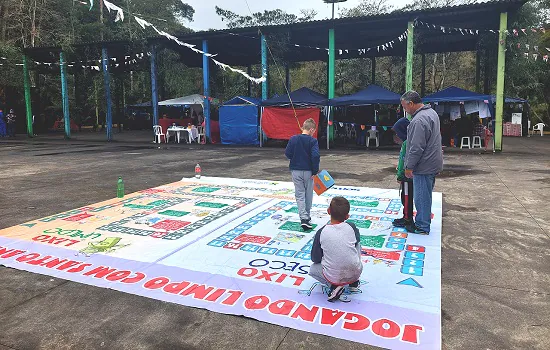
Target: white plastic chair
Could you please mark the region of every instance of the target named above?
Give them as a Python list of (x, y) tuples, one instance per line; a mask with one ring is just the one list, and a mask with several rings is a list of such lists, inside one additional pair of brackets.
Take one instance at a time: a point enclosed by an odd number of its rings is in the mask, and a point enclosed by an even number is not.
[(539, 123), (535, 125), (534, 125), (532, 130), (533, 132), (540, 131), (540, 135), (543, 136), (543, 129), (545, 125), (544, 123)]
[(371, 130), (373, 129), (369, 130), (368, 131), (368, 135), (366, 143), (367, 143), (367, 148), (368, 148), (370, 144), (370, 140), (375, 140), (376, 144), (376, 148), (380, 147), (379, 146), (379, 134), (377, 130)]
[(167, 140), (166, 136), (162, 131), (162, 127), (159, 125), (154, 125), (153, 128), (155, 139), (155, 143), (161, 143), (162, 136), (163, 138), (164, 136), (166, 142)]
[(197, 128), (198, 130), (197, 143), (201, 144), (201, 139), (203, 140), (205, 139), (205, 135), (204, 128), (203, 126), (198, 126)]
[(461, 149), (466, 147), (471, 150), (470, 137), (462, 137), (461, 139), (461, 143), (460, 147)]
[(473, 136), (473, 139), (472, 148), (482, 148), (481, 139), (481, 137), (479, 136)]

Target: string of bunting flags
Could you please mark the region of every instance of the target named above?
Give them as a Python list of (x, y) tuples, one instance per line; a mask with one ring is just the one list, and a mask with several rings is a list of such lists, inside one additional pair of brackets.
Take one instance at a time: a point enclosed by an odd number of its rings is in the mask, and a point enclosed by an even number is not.
[[(393, 47), (397, 40), (401, 42), (407, 39), (408, 34), (408, 30), (406, 30), (397, 37), (383, 44), (375, 46), (363, 48), (345, 49), (335, 49), (339, 55), (347, 54), (350, 52), (357, 51), (361, 55), (365, 54), (370, 51), (376, 49), (378, 53), (381, 50), (385, 51)], [(329, 51), (329, 49), (325, 47), (312, 46), (308, 45), (294, 43), (290, 43), (290, 45), (295, 47), (319, 50)], [(248, 38), (258, 40), (258, 37), (243, 35), (235, 33), (229, 33), (230, 35)]]
[(257, 84), (261, 83), (267, 80), (265, 76), (257, 78), (251, 76), (246, 72), (240, 69), (234, 68), (213, 58), (218, 55), (205, 52), (199, 49), (194, 45), (180, 41), (177, 37), (165, 32), (158, 29), (152, 24), (136, 16), (134, 16), (135, 19), (140, 26), (144, 29), (149, 26), (154, 30), (160, 35), (166, 37), (166, 38), (175, 42), (179, 45), (186, 47), (197, 53), (201, 54), (208, 57), (218, 66), (225, 71), (227, 68), (233, 72), (240, 74), (249, 80)]
[[(134, 16), (135, 21), (144, 29), (151, 27), (154, 31), (181, 46), (187, 47), (188, 48), (196, 53), (201, 54), (209, 58), (218, 66), (225, 71), (228, 69), (233, 72), (240, 74), (249, 80), (257, 84), (259, 84), (267, 80), (265, 76), (257, 78), (251, 76), (246, 72), (240, 69), (234, 68), (213, 58), (218, 55), (205, 52), (199, 49), (195, 45), (183, 42), (176, 37), (164, 31), (158, 29), (151, 23), (135, 15)], [(114, 22), (123, 21), (125, 18), (123, 9), (113, 4), (107, 0), (102, 0), (109, 12), (113, 11), (116, 12)], [(93, 6), (93, 0), (90, 0), (90, 11)], [(93, 66), (92, 68), (97, 70), (98, 66)]]
[[(116, 57), (110, 57), (111, 66), (118, 67), (122, 64), (127, 65), (136, 63), (140, 60), (151, 55), (150, 51), (146, 53), (143, 52), (130, 55), (125, 55), (123, 63), (115, 63), (118, 61)], [(88, 69), (98, 71), (102, 70), (100, 68), (101, 60), (91, 60), (93, 61), (79, 62), (65, 62), (64, 65), (70, 68), (80, 65), (84, 69)], [(43, 62), (33, 61), (34, 64), (39, 65), (51, 67), (52, 66), (60, 66), (60, 62)], [(23, 63), (8, 63), (6, 57), (0, 57), (0, 65), (7, 65), (9, 64), (17, 66), (23, 66)], [(94, 63), (98, 62), (98, 65), (94, 65)], [(80, 64), (85, 63), (85, 66)]]
[[(440, 30), (444, 33), (450, 34), (459, 32), (463, 35), (478, 35), (481, 33), (487, 33), (489, 32), (494, 34), (502, 32), (500, 30), (474, 29), (469, 28), (465, 28), (447, 27), (439, 25), (429, 23), (418, 20), (415, 20), (414, 24), (415, 28), (420, 28), (424, 27), (430, 29)], [(530, 33), (545, 33), (546, 29), (543, 27), (529, 27), (527, 28), (513, 29), (503, 31), (508, 35), (518, 36), (521, 34), (527, 35)]]

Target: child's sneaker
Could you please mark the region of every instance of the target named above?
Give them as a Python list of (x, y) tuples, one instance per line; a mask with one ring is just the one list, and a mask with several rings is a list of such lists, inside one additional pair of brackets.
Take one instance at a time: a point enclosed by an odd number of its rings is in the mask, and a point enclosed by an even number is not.
[(301, 220), (301, 226), (304, 231), (307, 231), (312, 229), (313, 227), (309, 220)]
[(407, 220), (404, 218), (400, 218), (392, 221), (392, 225), (395, 227), (405, 227), (406, 223), (407, 225)]
[(352, 294), (357, 294), (362, 293), (362, 290), (357, 287), (350, 287), (352, 286), (348, 287), (349, 293)]
[(336, 286), (335, 288), (331, 289), (327, 300), (330, 302), (333, 302), (339, 299), (342, 294), (343, 294), (344, 290), (344, 286)]

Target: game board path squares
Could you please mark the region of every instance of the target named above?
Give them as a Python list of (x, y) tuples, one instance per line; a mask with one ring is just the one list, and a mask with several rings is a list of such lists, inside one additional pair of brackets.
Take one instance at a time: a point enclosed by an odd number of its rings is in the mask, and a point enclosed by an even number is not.
[[(158, 205), (153, 207), (158, 211), (156, 215), (163, 215), (167, 217), (164, 224), (156, 223), (152, 226), (155, 230), (141, 229), (123, 226), (151, 214), (149, 212), (141, 212), (133, 215), (100, 227), (97, 229), (115, 233), (122, 233), (143, 236), (150, 236), (154, 238), (159, 238), (171, 240), (176, 240), (214, 221), (258, 200), (253, 198), (214, 195), (207, 193), (191, 193), (185, 192), (186, 197), (171, 197), (167, 198), (157, 194), (148, 195), (156, 200), (152, 202)], [(161, 214), (165, 209), (190, 201), (190, 197), (199, 197), (201, 201), (195, 204), (195, 206), (212, 208), (216, 210), (221, 209), (213, 212), (196, 222), (173, 220), (173, 214), (178, 211), (167, 210), (167, 213)], [(207, 202), (208, 199), (238, 201), (232, 205), (217, 203)], [(197, 205), (202, 203), (211, 203), (217, 205)], [(182, 211), (177, 214), (182, 214), (186, 212)], [(165, 230), (162, 232), (156, 231), (159, 230)]]
[(386, 248), (394, 250), (404, 250), (405, 248), (406, 241), (408, 236), (407, 232), (405, 228), (393, 228), (391, 233), (386, 244)]
[(425, 255), (425, 247), (416, 245), (407, 245), (404, 258), (402, 262), (401, 273), (411, 275), (419, 276), (423, 276), (424, 263)]
[[(283, 235), (289, 239), (296, 240), (300, 240), (306, 236), (293, 233), (279, 232), (272, 240), (270, 237), (264, 236), (243, 234), (255, 225), (262, 221), (270, 218), (279, 211), (293, 204), (293, 202), (285, 201), (281, 201), (252, 217), (206, 244), (210, 246), (255, 253), (266, 255), (271, 255), (285, 257), (294, 257), (298, 259), (309, 261), (312, 259), (310, 255), (313, 239), (311, 239), (302, 247), (300, 251), (288, 249), (282, 249), (278, 247), (269, 246), (274, 243)], [(247, 242), (243, 242), (239, 237), (254, 241), (254, 243)], [(269, 238), (269, 242), (260, 243), (266, 241), (266, 238)], [(300, 232), (304, 232), (300, 226)], [(288, 238), (289, 234), (293, 237)]]
[(392, 199), (388, 205), (384, 213), (390, 215), (398, 215), (402, 207), (401, 200), (399, 199)]

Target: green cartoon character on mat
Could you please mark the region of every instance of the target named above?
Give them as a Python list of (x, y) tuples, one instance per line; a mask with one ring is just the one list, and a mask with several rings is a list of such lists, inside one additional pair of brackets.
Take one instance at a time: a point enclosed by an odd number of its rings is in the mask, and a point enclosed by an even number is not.
[(96, 253), (109, 253), (130, 245), (128, 244), (119, 244), (122, 238), (118, 237), (108, 237), (99, 242), (89, 242), (87, 247), (84, 248), (78, 251), (86, 256), (89, 256)]

